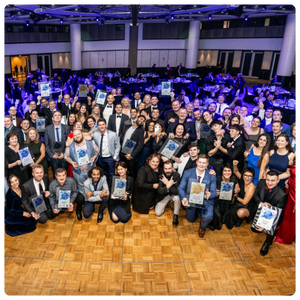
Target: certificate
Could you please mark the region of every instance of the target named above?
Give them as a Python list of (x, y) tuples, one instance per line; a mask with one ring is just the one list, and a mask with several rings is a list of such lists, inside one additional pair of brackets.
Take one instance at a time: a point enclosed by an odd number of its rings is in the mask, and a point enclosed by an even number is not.
[(195, 207), (202, 207), (204, 199), (205, 188), (205, 184), (199, 183), (197, 179), (190, 178), (189, 181), (188, 186), (188, 190), (187, 197), (190, 206)]
[(40, 196), (34, 196), (28, 199), (30, 199), (31, 200), (34, 207), (34, 209), (37, 215), (38, 214), (39, 214), (47, 210), (47, 209), (44, 199), (42, 195), (38, 195)]
[(22, 163), (23, 168), (24, 167), (32, 163), (33, 161), (33, 160), (28, 147), (26, 147), (24, 148), (19, 150), (18, 152), (20, 159)]
[(50, 87), (49, 83), (40, 83), (41, 98), (42, 97), (50, 97)]
[(104, 105), (106, 99), (107, 93), (108, 92), (100, 91), (102, 90), (97, 90), (96, 97), (96, 104), (103, 105)]
[(79, 86), (79, 90), (78, 97), (87, 97), (87, 85), (85, 84), (80, 84)]
[(164, 82), (163, 80), (162, 84), (161, 93), (162, 96), (170, 96), (171, 88), (171, 83), (169, 82)]
[(126, 194), (126, 188), (127, 180), (118, 178), (117, 176), (113, 176), (113, 186), (112, 184), (113, 189), (111, 198), (114, 199), (119, 198), (123, 198)]
[(58, 208), (69, 208), (70, 202), (71, 191), (69, 190), (59, 190), (58, 201)]
[(58, 141), (54, 141), (53, 144), (53, 152), (56, 153), (61, 154), (62, 152), (62, 142)]
[(226, 200), (231, 201), (232, 199), (234, 183), (232, 182), (226, 182), (222, 181), (221, 184), (219, 199), (222, 200)]
[(282, 209), (273, 206), (269, 207), (263, 207), (261, 202), (256, 213), (256, 214), (252, 223), (252, 227), (255, 228), (255, 226), (258, 226), (263, 228), (263, 232), (264, 232), (270, 235), (274, 235), (279, 219)]
[(136, 142), (129, 139), (126, 140), (128, 141), (126, 141), (124, 146), (122, 150), (122, 153), (127, 154), (131, 154), (133, 151), (136, 144)]
[(183, 145), (174, 139), (170, 138), (168, 138), (162, 146), (160, 150), (159, 149), (158, 154), (160, 154), (170, 159), (178, 153), (182, 146)]
[(78, 165), (80, 166), (85, 165), (89, 163), (89, 159), (87, 151), (87, 149), (77, 149), (76, 152), (78, 161)]
[(45, 132), (45, 118), (43, 117), (38, 117), (36, 121), (36, 130), (39, 132)]

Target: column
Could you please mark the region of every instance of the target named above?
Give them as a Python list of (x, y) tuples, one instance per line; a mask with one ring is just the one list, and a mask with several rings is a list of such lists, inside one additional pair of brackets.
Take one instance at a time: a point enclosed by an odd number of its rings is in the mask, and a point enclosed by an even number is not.
[(128, 64), (130, 65), (131, 71), (131, 75), (136, 74), (137, 70), (137, 63), (138, 45), (138, 26), (136, 25), (132, 25), (129, 29), (129, 55)]
[(190, 69), (191, 70), (196, 70), (197, 66), (198, 57), (198, 49), (200, 34), (200, 21), (190, 21), (189, 26), (189, 32), (187, 44), (186, 60), (186, 64), (185, 66), (186, 70)]
[(296, 39), (295, 32), (295, 14), (290, 14), (287, 16), (284, 34), (283, 38), (281, 51), (277, 69), (278, 81), (282, 82), (282, 86), (289, 86), (290, 80), (291, 80), (292, 72), (295, 60), (295, 37)]
[(81, 70), (81, 25), (79, 24), (71, 24), (70, 27), (70, 35), (71, 55), (71, 67), (72, 71), (77, 71)]

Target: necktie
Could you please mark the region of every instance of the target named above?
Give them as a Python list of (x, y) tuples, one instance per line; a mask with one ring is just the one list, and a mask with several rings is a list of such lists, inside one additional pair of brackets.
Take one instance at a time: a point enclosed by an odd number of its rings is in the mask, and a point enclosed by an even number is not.
[(40, 195), (42, 195), (44, 191), (43, 190), (42, 184), (40, 182), (39, 184), (39, 189)]
[(265, 185), (265, 190), (268, 190), (270, 194), (271, 193), (274, 191), (271, 189), (270, 189), (266, 186)]
[(121, 118), (121, 116), (117, 116), (117, 118)]
[(221, 112), (221, 108), (222, 104), (219, 105), (218, 114), (222, 113)]
[(103, 138), (104, 134), (101, 135), (100, 148), (99, 146), (100, 150), (99, 153), (100, 151), (100, 157), (102, 157), (102, 150), (103, 142)]
[(56, 128), (57, 141), (60, 141), (59, 134), (59, 128)]
[(200, 184), (201, 178), (201, 176), (198, 176), (198, 181)]
[(107, 108), (112, 108), (112, 106), (108, 106), (107, 104)]

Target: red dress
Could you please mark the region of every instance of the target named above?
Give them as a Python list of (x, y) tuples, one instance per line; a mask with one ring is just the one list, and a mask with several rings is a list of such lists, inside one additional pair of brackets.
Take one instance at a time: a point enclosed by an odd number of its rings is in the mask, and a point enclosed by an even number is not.
[(296, 172), (295, 165), (289, 165), (288, 168), (290, 168), (290, 176), (288, 180), (288, 188), (286, 191), (288, 195), (288, 199), (285, 207), (283, 220), (281, 224), (279, 225), (277, 234), (275, 240), (275, 242), (286, 244), (290, 244), (293, 243), (295, 236), (295, 213), (296, 215), (295, 206), (295, 198)]
[[(73, 168), (71, 164), (68, 164), (67, 171), (68, 178), (69, 177), (73, 177)], [(73, 133), (71, 133), (67, 135), (67, 137), (72, 138), (73, 138)]]

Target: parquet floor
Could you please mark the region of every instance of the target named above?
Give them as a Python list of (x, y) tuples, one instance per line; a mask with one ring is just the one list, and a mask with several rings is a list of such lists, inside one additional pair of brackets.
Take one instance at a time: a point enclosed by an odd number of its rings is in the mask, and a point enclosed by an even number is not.
[(175, 295), (290, 295), (295, 294), (295, 245), (272, 244), (268, 255), (261, 257), (259, 251), (264, 239), (264, 234), (255, 234), (250, 229), (250, 225), (244, 222), (241, 227), (228, 230), (225, 226), (219, 231), (207, 231), (204, 238), (200, 239), (197, 234), (199, 222), (190, 223), (186, 220), (185, 211), (181, 211), (178, 228), (172, 227), (172, 210), (168, 208), (163, 216), (157, 218), (152, 210), (149, 215), (140, 215), (134, 211), (131, 220), (126, 224), (114, 224), (106, 211), (103, 222), (98, 224), (96, 220), (98, 214), (94, 213), (90, 219), (77, 220), (74, 214), (65, 213), (42, 225), (38, 224), (37, 229), (32, 233), (12, 238), (5, 234), (5, 294), (10, 295)]

